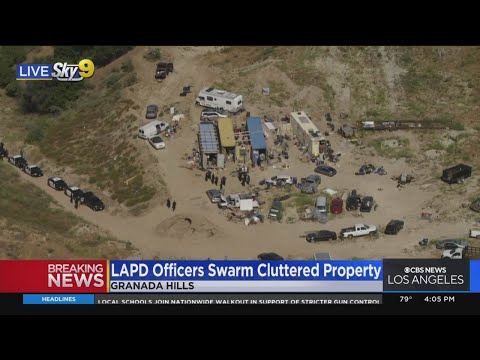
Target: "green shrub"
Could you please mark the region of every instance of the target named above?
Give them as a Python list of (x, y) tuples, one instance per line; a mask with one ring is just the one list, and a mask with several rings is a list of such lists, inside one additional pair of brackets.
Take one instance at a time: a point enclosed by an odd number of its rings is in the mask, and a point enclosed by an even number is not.
[(134, 66), (131, 60), (130, 59), (122, 63), (121, 68), (122, 71), (128, 73), (134, 71)]
[(22, 94), (22, 89), (20, 85), (19, 85), (17, 81), (12, 81), (5, 87), (6, 93), (7, 96), (12, 97), (17, 97)]
[(159, 48), (156, 48), (151, 50), (146, 54), (144, 55), (144, 59), (146, 59), (148, 61), (154, 62), (160, 60), (161, 58), (161, 52)]

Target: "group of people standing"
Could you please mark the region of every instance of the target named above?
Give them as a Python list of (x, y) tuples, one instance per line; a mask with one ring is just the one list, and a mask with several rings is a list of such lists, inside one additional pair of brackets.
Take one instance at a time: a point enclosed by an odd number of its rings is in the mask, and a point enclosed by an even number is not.
[[(207, 172), (205, 174), (205, 181), (206, 181), (210, 180), (212, 184), (214, 184), (218, 187), (219, 177), (214, 174), (209, 170), (207, 170)], [(226, 177), (224, 176), (223, 175), (220, 179), (220, 190), (222, 190), (224, 186), (225, 188), (226, 182)]]
[(243, 186), (245, 186), (245, 184), (249, 185), (250, 183), (250, 177), (248, 173), (244, 172), (239, 172), (238, 174), (238, 178), (242, 185)]
[(168, 209), (172, 208), (172, 211), (175, 211), (176, 207), (176, 202), (174, 199), (172, 203), (170, 199), (167, 199), (167, 204), (166, 204)]

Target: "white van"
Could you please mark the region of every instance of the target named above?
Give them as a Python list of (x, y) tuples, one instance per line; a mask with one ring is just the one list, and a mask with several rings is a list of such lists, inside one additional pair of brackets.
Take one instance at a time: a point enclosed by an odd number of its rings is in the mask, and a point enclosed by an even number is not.
[(320, 212), (323, 213), (327, 213), (327, 199), (325, 196), (321, 196), (319, 197), (318, 197), (315, 204), (315, 208)]
[(169, 127), (169, 124), (165, 122), (157, 120), (155, 120), (139, 128), (138, 132), (138, 136), (143, 139), (149, 139), (154, 136), (159, 134), (164, 131)]

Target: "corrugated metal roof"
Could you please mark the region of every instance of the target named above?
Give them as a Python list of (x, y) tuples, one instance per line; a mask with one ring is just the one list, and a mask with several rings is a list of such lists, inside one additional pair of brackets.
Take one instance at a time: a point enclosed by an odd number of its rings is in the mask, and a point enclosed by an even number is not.
[(218, 122), (218, 127), (220, 139), (221, 146), (224, 147), (234, 147), (236, 143), (235, 142), (232, 119), (228, 118), (219, 118), (217, 122)]
[(212, 123), (199, 123), (199, 137), (200, 151), (205, 154), (218, 153), (219, 148), (219, 144), (216, 129)]
[(251, 146), (253, 150), (261, 150), (266, 149), (266, 144), (263, 131), (262, 121), (260, 117), (251, 117), (247, 119), (247, 128), (249, 132)]

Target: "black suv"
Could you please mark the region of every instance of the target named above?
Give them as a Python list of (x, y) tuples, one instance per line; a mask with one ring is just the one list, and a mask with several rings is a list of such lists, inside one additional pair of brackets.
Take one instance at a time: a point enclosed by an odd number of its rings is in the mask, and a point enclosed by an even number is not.
[(346, 210), (349, 211), (356, 210), (360, 207), (361, 203), (361, 197), (358, 195), (357, 194), (356, 190), (352, 190), (352, 191), (347, 198), (346, 203)]
[(272, 253), (274, 252), (270, 253), (262, 253), (257, 256), (258, 260), (284, 260), (284, 258), (276, 253)]
[(385, 229), (385, 234), (394, 235), (398, 234), (398, 233), (404, 226), (404, 221), (400, 220), (391, 220), (387, 225)]
[(337, 239), (337, 235), (335, 232), (326, 230), (322, 230), (320, 231), (314, 232), (307, 234), (306, 239), (309, 242), (326, 241), (331, 240), (335, 240)]
[(103, 202), (92, 192), (85, 192), (82, 198), (81, 199), (81, 203), (82, 203), (90, 208), (95, 211), (100, 211), (105, 209), (105, 206)]
[(361, 202), (360, 209), (361, 212), (371, 212), (371, 210), (376, 208), (376, 205), (372, 196), (365, 196), (362, 200)]

